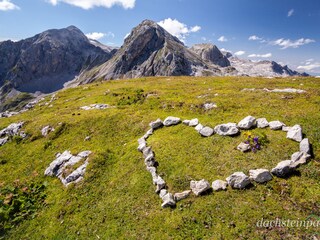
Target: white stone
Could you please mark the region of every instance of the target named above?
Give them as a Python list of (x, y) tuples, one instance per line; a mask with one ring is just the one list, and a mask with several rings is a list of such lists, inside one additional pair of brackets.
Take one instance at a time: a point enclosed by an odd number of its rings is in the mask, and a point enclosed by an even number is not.
[(300, 125), (293, 125), (295, 126), (291, 127), (287, 133), (287, 138), (290, 139), (295, 140), (293, 141), (301, 142), (303, 138), (303, 136), (302, 129)]
[(309, 140), (308, 138), (304, 138), (300, 143), (300, 152), (305, 152), (309, 154), (311, 153), (311, 150)]
[(294, 171), (295, 168), (293, 167), (292, 162), (291, 160), (285, 160), (280, 162), (279, 162), (276, 167), (271, 170), (271, 173), (276, 176), (279, 177), (285, 177)]
[(194, 127), (197, 126), (199, 124), (199, 120), (196, 118), (191, 120), (190, 121), (189, 125), (190, 127)]
[(163, 208), (169, 207), (173, 207), (177, 204), (176, 203), (172, 194), (170, 193), (168, 193), (162, 197), (163, 202), (161, 206)]
[(219, 135), (224, 136), (230, 136), (235, 135), (239, 133), (239, 130), (236, 123), (228, 123), (226, 124), (221, 124), (214, 127), (214, 132)]
[(181, 122), (180, 118), (176, 117), (174, 117), (170, 116), (166, 118), (163, 123), (165, 127), (166, 126), (170, 126), (179, 124)]
[(269, 126), (271, 130), (278, 130), (282, 129), (283, 126), (285, 126), (285, 124), (279, 121), (271, 121), (270, 123), (269, 121)]
[(238, 123), (238, 127), (241, 129), (249, 129), (253, 127), (255, 127), (256, 122), (255, 121), (256, 119), (252, 116), (247, 116)]
[(150, 123), (149, 126), (154, 130), (155, 130), (163, 126), (163, 123), (161, 119), (159, 117), (157, 120)]
[(215, 131), (211, 128), (209, 127), (205, 127), (201, 129), (199, 133), (203, 136), (206, 137), (207, 137), (211, 136), (214, 132)]
[(258, 129), (259, 128), (265, 128), (269, 126), (269, 123), (266, 118), (258, 118), (256, 121)]
[(243, 142), (241, 142), (237, 147), (237, 149), (241, 151), (241, 152), (245, 152), (250, 150), (251, 149), (250, 144), (247, 144)]
[(293, 154), (292, 154), (291, 158), (292, 164), (292, 166), (296, 167), (300, 167), (299, 166), (307, 163), (307, 162), (311, 157), (308, 153), (304, 152), (297, 152)]
[(270, 172), (266, 169), (257, 169), (253, 170), (249, 170), (249, 178), (254, 181), (259, 183), (263, 183), (272, 180), (272, 176)]
[(242, 189), (249, 185), (251, 183), (249, 177), (242, 172), (236, 172), (226, 178), (227, 183), (233, 188), (240, 189)]
[(216, 180), (212, 182), (212, 189), (215, 191), (225, 190), (227, 189), (227, 185), (228, 185), (226, 181), (220, 180)]
[(182, 123), (187, 126), (189, 126), (190, 122), (190, 120), (183, 120)]
[(199, 123), (195, 128), (196, 131), (200, 132), (202, 128), (203, 130), (204, 126), (203, 125)]
[(214, 103), (205, 103), (203, 106), (205, 110), (210, 110), (214, 108), (217, 108), (217, 105)]
[(194, 181), (193, 179), (190, 183), (190, 187), (193, 193), (197, 196), (198, 196), (206, 191), (210, 189), (210, 185), (209, 182), (204, 179), (203, 179), (199, 181)]
[(180, 193), (175, 193), (174, 195), (174, 199), (175, 201), (179, 201), (186, 198), (190, 195), (191, 191), (192, 190), (188, 190), (184, 191)]

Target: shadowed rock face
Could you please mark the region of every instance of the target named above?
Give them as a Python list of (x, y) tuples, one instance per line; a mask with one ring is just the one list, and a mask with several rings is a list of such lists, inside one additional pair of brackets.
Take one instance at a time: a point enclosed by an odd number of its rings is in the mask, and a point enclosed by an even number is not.
[(193, 45), (190, 50), (191, 50), (200, 56), (203, 60), (212, 62), (212, 63), (222, 67), (225, 67), (230, 66), (230, 63), (226, 56), (224, 56), (216, 46), (212, 44), (195, 44), (197, 45)]
[(145, 76), (164, 76), (193, 75), (199, 75), (203, 69), (210, 69), (210, 75), (219, 75), (220, 70), (216, 66), (212, 66), (204, 61), (197, 54), (185, 47), (183, 43), (178, 39), (170, 34), (155, 22), (149, 20), (145, 20), (141, 24), (134, 28), (129, 36), (125, 40), (124, 44), (110, 60), (98, 68), (93, 72), (86, 73), (79, 77), (78, 83), (87, 83), (102, 78), (106, 80), (112, 79), (133, 78)]
[(73, 79), (78, 74), (85, 69), (89, 69), (106, 61), (111, 58), (111, 54), (104, 50), (91, 44), (87, 38), (80, 30), (73, 26), (63, 29), (55, 29), (46, 31), (35, 36), (18, 42), (14, 42), (10, 41), (0, 42), (0, 86), (2, 86), (6, 80), (10, 81), (15, 88), (21, 91), (30, 92), (40, 91), (45, 93), (54, 91), (63, 88), (64, 83)]

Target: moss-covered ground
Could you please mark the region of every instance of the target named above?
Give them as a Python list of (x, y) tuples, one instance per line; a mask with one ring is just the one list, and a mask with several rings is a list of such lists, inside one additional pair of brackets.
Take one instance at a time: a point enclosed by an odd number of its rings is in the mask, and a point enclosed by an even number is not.
[[(25, 121), (24, 129), (30, 137), (21, 141), (13, 141), (0, 147), (0, 187), (5, 188), (19, 182), (26, 185), (36, 182), (45, 183), (45, 199), (36, 212), (4, 232), (3, 239), (313, 239), (320, 236), (320, 224), (316, 227), (258, 227), (257, 222), (262, 220), (320, 220), (320, 80), (315, 78), (284, 78), (216, 77), (198, 78), (190, 77), (156, 77), (142, 79), (101, 82), (60, 91), (56, 93), (56, 99), (49, 105), (43, 105), (17, 116), (0, 119), (0, 129), (18, 121)], [(173, 209), (162, 209), (160, 197), (155, 193), (150, 174), (145, 169), (142, 154), (137, 151), (137, 141), (149, 128), (148, 123), (159, 118), (164, 119), (168, 116), (176, 116), (185, 119), (198, 118), (202, 124), (213, 127), (218, 124), (239, 121), (249, 115), (282, 121), (288, 125), (300, 124), (313, 146), (314, 158), (306, 165), (301, 166), (296, 174), (287, 179), (276, 178), (265, 184), (254, 184), (250, 189), (215, 192), (199, 197), (192, 196), (177, 203), (177, 207)], [(159, 166), (158, 171), (166, 181), (170, 192), (178, 192), (188, 189), (190, 181), (204, 178), (211, 182), (217, 179), (224, 179), (235, 171), (242, 171), (246, 173), (253, 168), (272, 168), (280, 161), (289, 159), (292, 153), (299, 149), (299, 144), (286, 138), (286, 132), (252, 129), (253, 134), (266, 134), (269, 141), (258, 153), (242, 153), (234, 148), (244, 139), (243, 133), (233, 138), (217, 136), (202, 138), (193, 128), (182, 125), (157, 130), (147, 141), (155, 151)], [(91, 150), (90, 161), (84, 181), (77, 185), (65, 188), (58, 179), (44, 176), (44, 171), (58, 152), (69, 150), (74, 154), (86, 150)], [(303, 89), (307, 93), (270, 93), (263, 91), (240, 91), (245, 88), (284, 88), (288, 87)], [(107, 103), (115, 108), (85, 111), (79, 107), (95, 103)], [(42, 137), (40, 131), (47, 124), (57, 129), (46, 137)], [(205, 112), (202, 106), (205, 102), (214, 102), (219, 107)], [(92, 137), (89, 141), (84, 141), (86, 136)], [(0, 199), (8, 197), (0, 194)]]

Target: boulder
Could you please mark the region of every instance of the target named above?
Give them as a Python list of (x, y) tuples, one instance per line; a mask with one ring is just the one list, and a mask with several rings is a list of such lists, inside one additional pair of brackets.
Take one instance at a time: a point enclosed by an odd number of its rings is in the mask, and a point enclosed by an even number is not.
[(48, 125), (49, 126), (46, 126), (41, 129), (41, 133), (43, 136), (47, 136), (49, 133), (54, 131), (54, 128)]
[(310, 145), (309, 140), (308, 138), (304, 138), (300, 143), (300, 152), (307, 152), (305, 153), (311, 154), (311, 149)]
[(149, 126), (154, 130), (155, 130), (162, 127), (163, 125), (163, 123), (161, 119), (159, 117), (157, 120), (150, 123)]
[(219, 135), (224, 136), (230, 136), (235, 135), (239, 133), (239, 130), (236, 123), (228, 123), (226, 124), (221, 124), (214, 127), (214, 132)]
[(272, 180), (272, 176), (270, 172), (266, 169), (257, 169), (253, 170), (249, 170), (249, 178), (254, 181), (259, 183), (263, 183)]
[(200, 132), (204, 127), (203, 125), (199, 123), (195, 128), (196, 131)]
[(250, 184), (250, 180), (249, 177), (242, 172), (236, 172), (226, 178), (227, 183), (233, 188), (238, 189), (242, 189), (249, 185)]
[(249, 129), (253, 127), (255, 127), (256, 123), (256, 119), (252, 116), (247, 116), (238, 123), (238, 127), (241, 129)]
[(259, 128), (265, 128), (269, 126), (269, 123), (266, 118), (258, 118), (256, 121), (258, 129)]
[(210, 185), (209, 182), (204, 179), (203, 179), (199, 181), (194, 181), (193, 179), (190, 183), (190, 187), (193, 193), (197, 196), (198, 196), (203, 193), (210, 189)]
[(190, 127), (194, 127), (198, 125), (199, 124), (199, 120), (196, 118), (191, 120), (190, 119), (189, 125)]
[(311, 157), (308, 153), (304, 152), (297, 152), (293, 154), (292, 153), (291, 159), (293, 168), (294, 167), (299, 167), (299, 166), (307, 163), (307, 162)]
[(278, 130), (282, 129), (283, 126), (285, 126), (285, 124), (279, 121), (271, 121), (270, 123), (269, 121), (269, 126), (271, 130)]
[(225, 190), (227, 189), (227, 185), (228, 185), (226, 181), (220, 180), (216, 180), (212, 182), (212, 189), (215, 191)]
[(176, 117), (175, 117), (170, 116), (166, 118), (163, 123), (164, 126), (170, 126), (179, 124), (181, 122), (180, 118)]
[(211, 128), (209, 127), (205, 127), (201, 129), (199, 133), (204, 137), (208, 137), (212, 135), (214, 132), (215, 131)]
[(271, 173), (276, 176), (279, 177), (285, 177), (292, 173), (295, 169), (296, 168), (292, 165), (292, 161), (290, 160), (286, 160), (278, 163), (276, 167), (271, 170)]
[(58, 176), (58, 172), (60, 167), (62, 167), (64, 163), (68, 161), (73, 155), (69, 152), (71, 151), (66, 151), (61, 154), (58, 154), (57, 157), (54, 161), (50, 163), (49, 167), (46, 169), (44, 174), (47, 176)]
[(287, 138), (290, 139), (295, 140), (293, 141), (301, 142), (303, 138), (303, 136), (302, 129), (300, 125), (293, 125), (295, 126), (291, 127), (287, 133)]
[(243, 142), (241, 142), (237, 147), (237, 149), (241, 151), (241, 152), (245, 152), (250, 150), (251, 148), (250, 144), (247, 144)]
[(192, 190), (187, 190), (185, 191), (184, 191), (180, 193), (175, 193), (174, 195), (174, 199), (176, 202), (186, 198), (190, 195), (191, 191)]

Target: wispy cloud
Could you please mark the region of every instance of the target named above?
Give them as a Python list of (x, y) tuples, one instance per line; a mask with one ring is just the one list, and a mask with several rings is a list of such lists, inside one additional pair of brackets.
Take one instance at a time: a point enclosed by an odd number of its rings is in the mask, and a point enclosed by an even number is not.
[(220, 51), (227, 52), (233, 53), (232, 52), (232, 51), (224, 48), (221, 48)]
[(250, 58), (268, 58), (272, 57), (272, 53), (268, 53), (266, 54), (251, 54), (247, 56)]
[(315, 42), (315, 40), (306, 38), (301, 38), (297, 40), (293, 40), (281, 38), (270, 42), (271, 45), (276, 45), (281, 47), (281, 49), (293, 48), (297, 48), (304, 45)]
[(135, 5), (135, 1), (137, 0), (48, 0), (49, 2), (50, 3), (55, 6), (56, 5), (60, 2), (66, 3), (74, 6), (82, 8), (86, 10), (96, 7), (101, 7), (110, 8), (114, 6), (115, 5), (119, 5), (126, 9), (133, 8)]
[(312, 63), (314, 64), (304, 65), (298, 66), (297, 69), (300, 69), (306, 71), (312, 71), (318, 69), (319, 72), (320, 70), (320, 63)]
[(197, 32), (201, 30), (201, 27), (197, 25), (192, 27), (189, 27), (185, 24), (180, 22), (176, 19), (167, 18), (157, 23), (171, 34), (177, 37), (182, 41), (184, 42), (185, 38), (191, 33), (193, 33)]
[(287, 14), (287, 17), (291, 17), (294, 13), (294, 9), (290, 9)]
[(0, 3), (0, 11), (5, 11), (16, 10), (20, 9), (19, 6), (18, 6), (11, 2), (11, 0), (1, 0)]
[(220, 36), (217, 40), (221, 42), (226, 42), (229, 40), (224, 36)]
[(259, 41), (264, 39), (255, 35), (253, 35), (249, 37), (248, 40), (255, 41)]
[(234, 55), (239, 56), (243, 55), (247, 52), (241, 50), (236, 52), (235, 51)]

